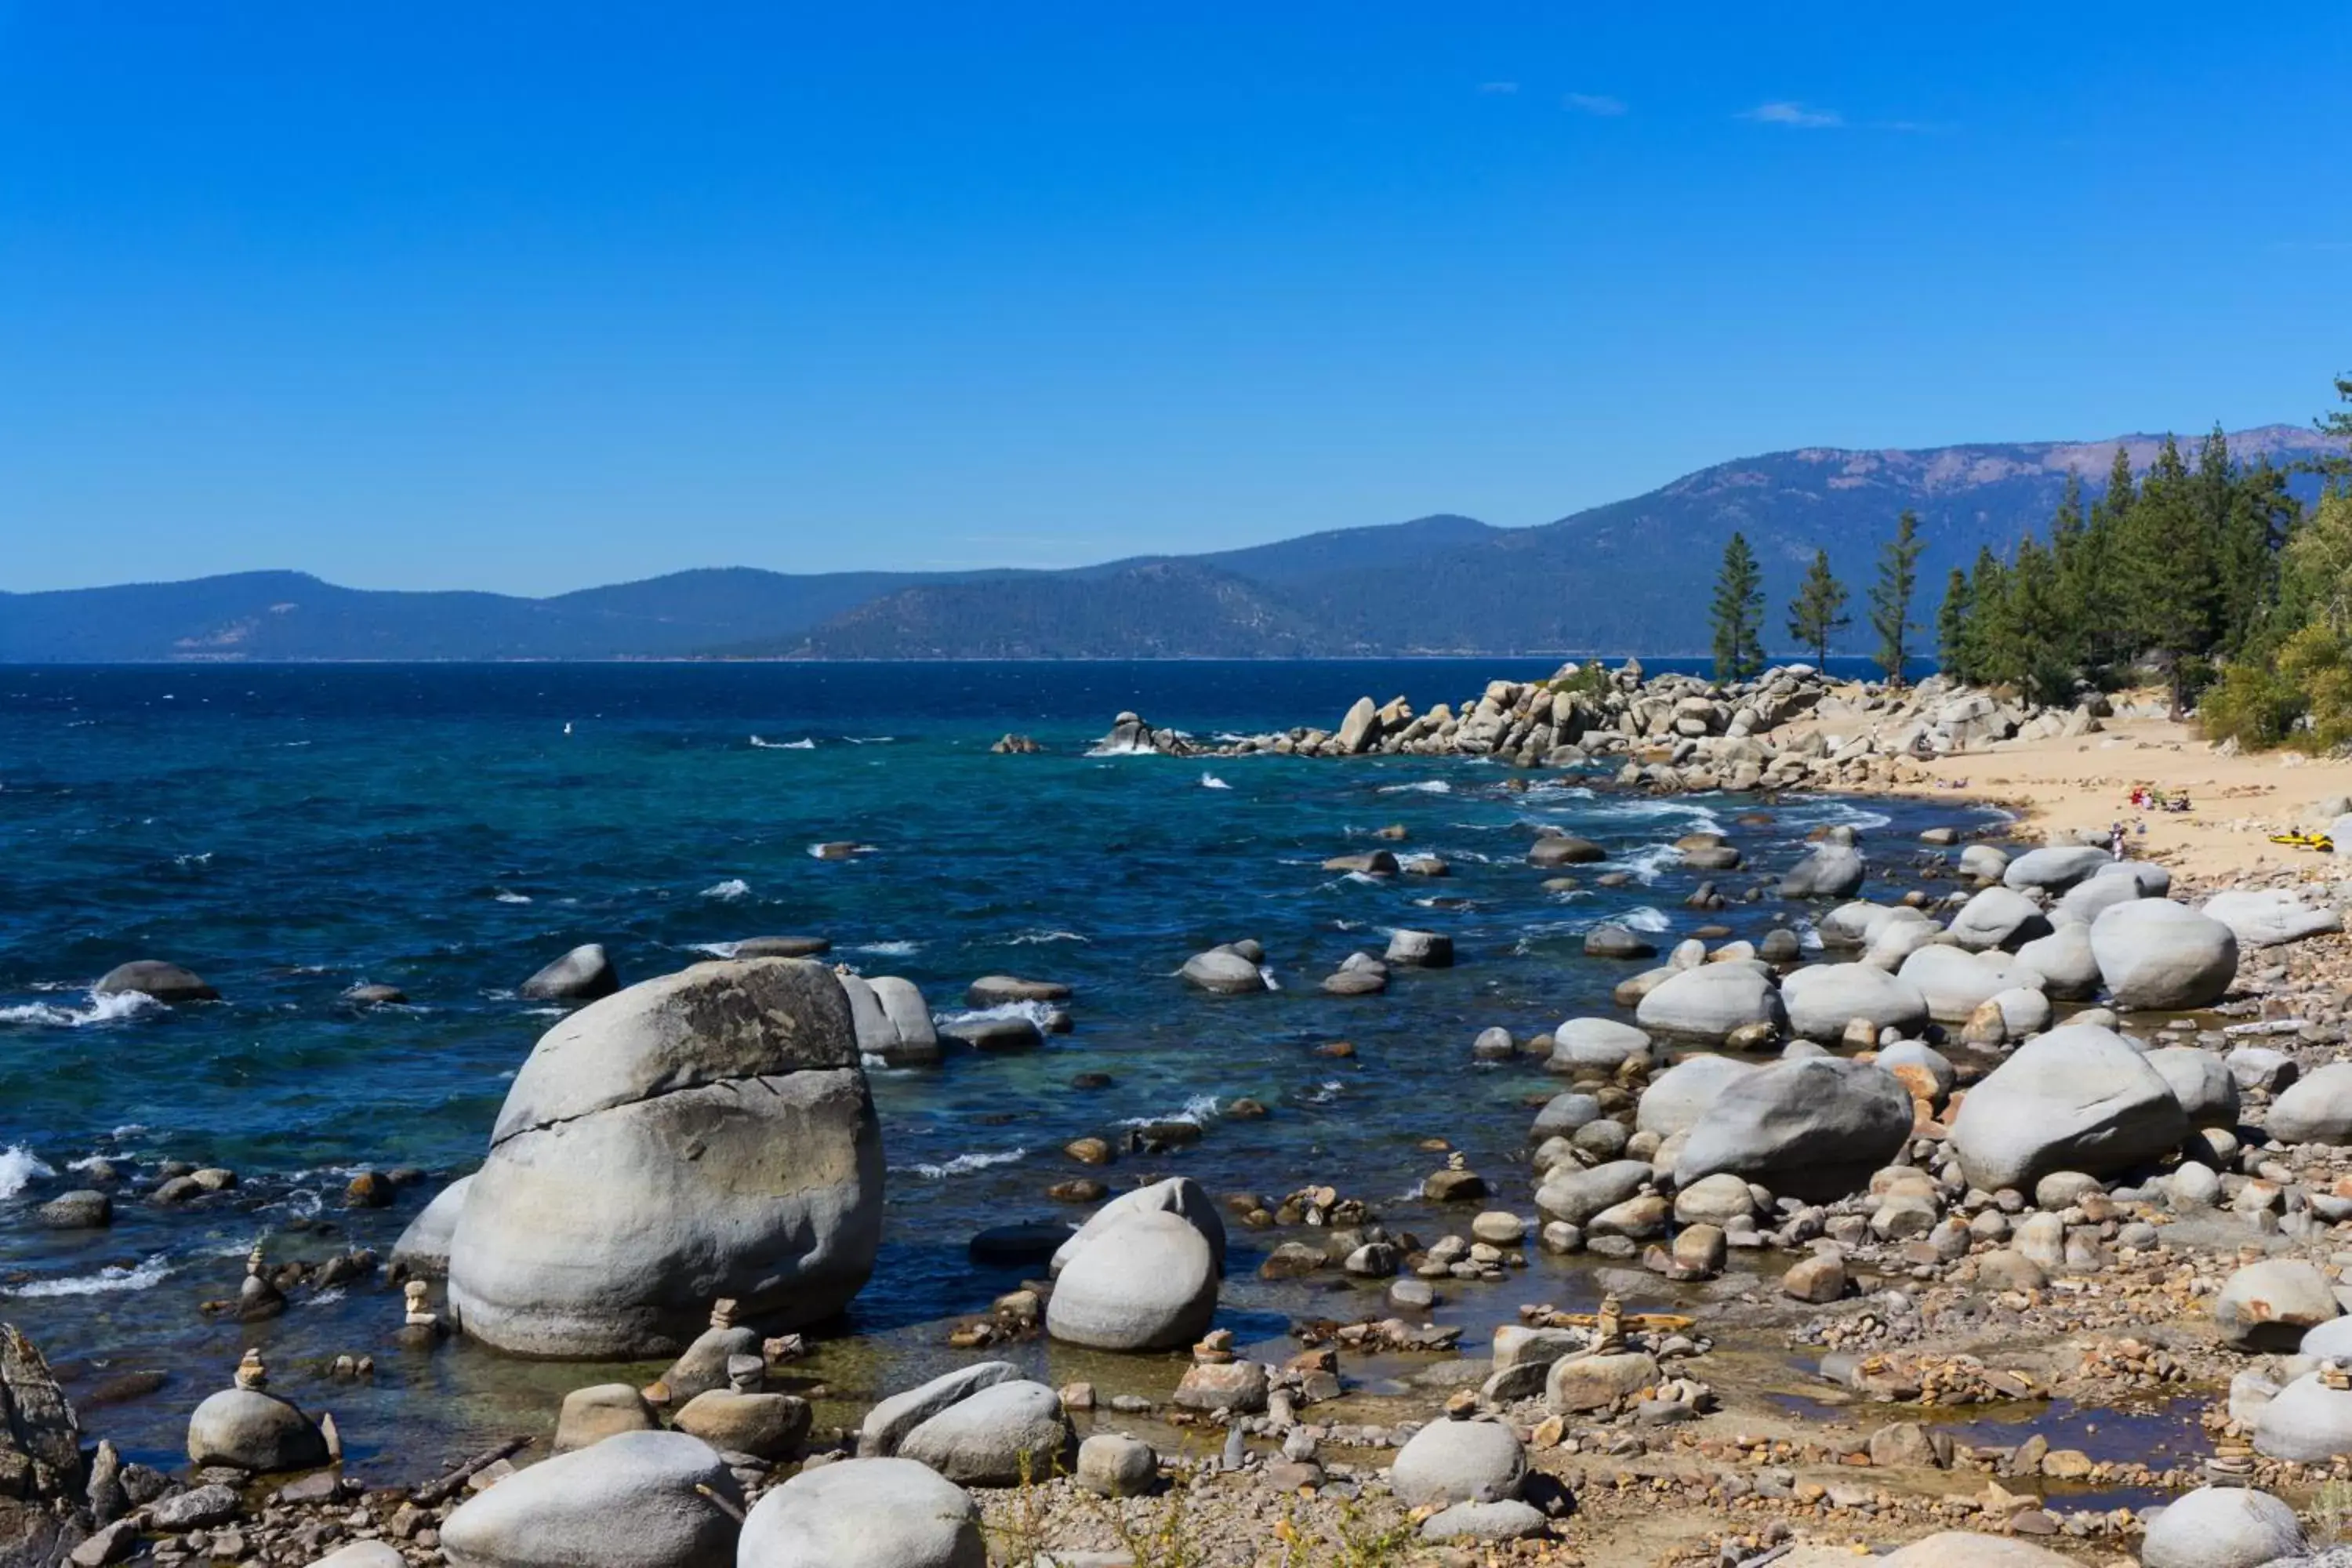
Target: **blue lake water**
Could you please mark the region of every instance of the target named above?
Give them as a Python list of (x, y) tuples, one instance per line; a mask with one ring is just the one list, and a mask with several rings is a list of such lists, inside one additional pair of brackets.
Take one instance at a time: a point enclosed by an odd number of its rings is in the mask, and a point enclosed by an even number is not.
[[(169, 1458), (189, 1409), (252, 1343), (268, 1349), (280, 1391), (332, 1407), (363, 1458), (546, 1420), (579, 1370), (518, 1367), (466, 1346), (405, 1357), (387, 1348), (399, 1292), (359, 1283), (258, 1326), (206, 1321), (197, 1304), (233, 1293), (257, 1235), (287, 1258), (390, 1243), (435, 1188), (477, 1163), (510, 1074), (553, 1016), (512, 993), (537, 966), (580, 942), (604, 942), (626, 980), (675, 969), (749, 935), (823, 934), (840, 963), (913, 979), (945, 1016), (976, 975), (1006, 972), (1070, 983), (1076, 1029), (1039, 1052), (875, 1075), (890, 1172), (886, 1255), (842, 1333), (929, 1356), (945, 1316), (981, 1310), (1015, 1277), (972, 1268), (962, 1244), (980, 1226), (1055, 1212), (1043, 1189), (1080, 1171), (1059, 1152), (1071, 1137), (1179, 1115), (1205, 1124), (1199, 1146), (1102, 1172), (1114, 1185), (1181, 1171), (1218, 1192), (1331, 1183), (1427, 1238), (1461, 1225), (1407, 1198), (1449, 1138), (1524, 1212), (1526, 1100), (1559, 1087), (1531, 1061), (1474, 1069), (1469, 1041), (1489, 1024), (1526, 1036), (1607, 1005), (1623, 967), (1581, 957), (1581, 931), (1606, 918), (1673, 937), (1712, 920), (1750, 935), (1800, 913), (1774, 901), (1698, 916), (1667, 845), (1696, 827), (1726, 829), (1760, 872), (1789, 864), (1813, 826), (1854, 822), (1907, 862), (1911, 834), (1953, 809), (1869, 801), (1618, 796), (1580, 779), (1456, 760), (1087, 757), (1120, 709), (1205, 735), (1335, 721), (1357, 695), (1461, 702), (1491, 678), (1549, 675), (1550, 660), (1452, 663), (12, 668), (0, 672), (0, 1303), (85, 1389), (127, 1369), (166, 1372), (163, 1389), (92, 1413), (87, 1425), (149, 1458)], [(1459, 966), (1399, 976), (1385, 997), (1320, 995), (1318, 979), (1400, 925), (1451, 933)], [(170, 1009), (100, 1005), (87, 992), (105, 969), (136, 956), (183, 962), (220, 987), (224, 1002)], [(1282, 991), (1213, 1001), (1173, 978), (1187, 953), (1244, 935), (1263, 941)], [(1630, 885), (1547, 893), (1523, 855), (1545, 823), (1600, 840)], [(100, 1153), (130, 1171), (111, 1231), (52, 1233), (29, 1215)], [(1320, 869), (1391, 823), (1453, 866), (1450, 878), (1369, 882)], [(1229, 1306), (1260, 1327), (1310, 1303), (1251, 1278), (1279, 1233), (1238, 1233)], [(240, 1188), (181, 1211), (140, 1197), (166, 1159), (236, 1168)], [(342, 1209), (350, 1173), (403, 1164), (434, 1173), (388, 1211)], [(376, 1384), (358, 1391), (322, 1380), (336, 1352), (382, 1356)], [(357, 1015), (336, 999), (362, 980), (399, 985), (412, 1005)], [(1046, 755), (992, 756), (988, 744), (1010, 730), (1036, 736)], [(1218, 1115), (1241, 1095), (1272, 1109), (1263, 1121)], [(841, 839), (868, 852), (821, 861), (810, 847)], [(1072, 1089), (1087, 1070), (1110, 1073), (1108, 1089)]]

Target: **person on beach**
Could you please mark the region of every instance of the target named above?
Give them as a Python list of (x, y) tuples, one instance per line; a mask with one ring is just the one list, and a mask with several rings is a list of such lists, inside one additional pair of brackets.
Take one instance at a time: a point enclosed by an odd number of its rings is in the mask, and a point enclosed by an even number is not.
[(2126, 838), (2126, 830), (2119, 819), (2112, 823), (2109, 847), (2113, 859), (2120, 860), (2125, 858)]

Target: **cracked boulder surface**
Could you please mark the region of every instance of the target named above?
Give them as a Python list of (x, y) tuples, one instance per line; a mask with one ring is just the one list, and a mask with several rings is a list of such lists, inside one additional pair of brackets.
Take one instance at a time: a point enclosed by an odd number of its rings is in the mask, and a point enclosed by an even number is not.
[(37, 1500), (73, 1495), (81, 1472), (78, 1418), (38, 1350), (14, 1325), (0, 1322), (0, 1497)]
[(573, 1014), (545, 1034), (518, 1073), (495, 1126), (488, 1158), (471, 1182), (450, 1249), (449, 1301), (467, 1335), (509, 1353), (537, 1357), (620, 1359), (674, 1355), (706, 1327), (714, 1298), (736, 1298), (739, 1321), (775, 1333), (824, 1320), (843, 1309), (869, 1278), (880, 1240), (884, 1176), (881, 1140), (845, 993), (828, 967), (803, 960), (757, 959), (703, 963), (630, 987)]

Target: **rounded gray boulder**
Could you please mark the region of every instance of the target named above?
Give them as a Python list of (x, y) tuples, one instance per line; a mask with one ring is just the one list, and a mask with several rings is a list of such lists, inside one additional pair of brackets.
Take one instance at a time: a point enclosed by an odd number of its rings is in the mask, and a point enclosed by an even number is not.
[(2025, 942), (2049, 934), (2053, 926), (2040, 906), (2022, 894), (2006, 886), (1985, 889), (1969, 899), (1954, 918), (1949, 929), (1958, 946), (1974, 951), (1996, 948), (2013, 950)]
[(1057, 1393), (1043, 1383), (1010, 1380), (992, 1384), (953, 1403), (909, 1431), (898, 1446), (898, 1456), (928, 1465), (951, 1481), (969, 1486), (1004, 1486), (1045, 1482), (1066, 1468), (1076, 1439)]
[(2086, 1000), (2096, 995), (2102, 979), (2086, 924), (2069, 922), (2056, 926), (2049, 934), (2025, 942), (2015, 950), (2018, 961), (2044, 978), (2046, 994), (2057, 1000)]
[(1401, 1447), (1390, 1471), (1390, 1484), (1398, 1500), (1409, 1507), (1444, 1507), (1462, 1502), (1495, 1502), (1517, 1498), (1526, 1478), (1525, 1449), (1508, 1426), (1496, 1422), (1439, 1419), (1423, 1427)]
[(1181, 971), (1183, 979), (1198, 988), (1218, 994), (1238, 994), (1266, 991), (1267, 985), (1257, 963), (1229, 946), (1220, 946), (1194, 955), (1186, 961)]
[(289, 1401), (257, 1389), (235, 1387), (216, 1392), (199, 1404), (190, 1417), (186, 1447), (192, 1465), (226, 1465), (265, 1473), (310, 1468), (328, 1463), (328, 1451), (320, 1428)]
[(460, 1505), (441, 1526), (441, 1547), (452, 1568), (572, 1568), (586, 1563), (604, 1568), (730, 1568), (735, 1560), (741, 1495), (733, 1476), (716, 1449), (682, 1432), (626, 1432), (521, 1470)]
[(2306, 1548), (2305, 1535), (2294, 1508), (2280, 1499), (2252, 1488), (2206, 1486), (2186, 1493), (2166, 1505), (2147, 1530), (2139, 1559), (2144, 1568), (2260, 1568), (2277, 1560), (2299, 1557)]
[(578, 946), (537, 972), (517, 988), (520, 995), (533, 1000), (590, 1001), (614, 994), (621, 989), (618, 974), (602, 944), (590, 943)]
[(1866, 963), (1808, 966), (1790, 973), (1781, 981), (1780, 993), (1791, 1032), (1801, 1037), (1826, 1043), (1839, 1042), (1853, 1019), (1866, 1019), (1874, 1032), (1891, 1027), (1908, 1033), (1928, 1022), (1927, 1003), (1916, 984)]
[(447, 1274), (451, 1249), (472, 1180), (469, 1175), (451, 1183), (435, 1196), (402, 1233), (390, 1255), (389, 1267), (395, 1278), (443, 1278)]
[(1785, 1027), (1787, 1020), (1781, 998), (1769, 975), (1746, 963), (1719, 963), (1675, 973), (1643, 997), (1636, 1009), (1636, 1020), (1643, 1030), (1685, 1039), (1719, 1043), (1735, 1031), (1759, 1023)]
[(2028, 1191), (2042, 1175), (2061, 1170), (2103, 1175), (2168, 1153), (2188, 1133), (2189, 1121), (2168, 1082), (2126, 1039), (2109, 1029), (2089, 1025), (2068, 1025), (2028, 1041), (1969, 1092), (1950, 1129), (1949, 1142), (1969, 1183), (1990, 1192), (2008, 1186)]
[(986, 1568), (987, 1552), (976, 1505), (967, 1493), (926, 1466), (904, 1459), (884, 1458), (845, 1460), (802, 1472), (763, 1495), (743, 1523), (735, 1568)]
[(1650, 1054), (1651, 1041), (1645, 1031), (1615, 1020), (1598, 1018), (1580, 1018), (1565, 1021), (1554, 1031), (1554, 1046), (1545, 1066), (1552, 1071), (1592, 1070), (1606, 1073), (1613, 1072), (1626, 1061)]
[(2321, 1464), (2339, 1456), (2352, 1455), (2352, 1392), (2331, 1389), (2313, 1372), (2291, 1380), (2256, 1415), (2252, 1442), (2256, 1450), (2269, 1457), (2307, 1464)]
[(2240, 1089), (2224, 1058), (2217, 1053), (2191, 1046), (2161, 1047), (2146, 1054), (2145, 1059), (2168, 1081), (2192, 1127), (2235, 1128), (2240, 1114)]
[(2090, 878), (2114, 860), (2107, 849), (2081, 846), (2037, 847), (2010, 860), (2002, 874), (2002, 884), (2012, 889), (2037, 889), (2052, 892), (2062, 892)]
[(2327, 1064), (2292, 1082), (2273, 1102), (2264, 1129), (2273, 1139), (2287, 1143), (2352, 1144), (2352, 1061)]
[(166, 1004), (219, 1000), (220, 993), (199, 975), (176, 963), (153, 959), (127, 962), (108, 972), (92, 988), (93, 994), (102, 996), (137, 993)]
[(1712, 1103), (1730, 1085), (1759, 1068), (1728, 1058), (1708, 1055), (1689, 1056), (1653, 1079), (1642, 1094), (1636, 1111), (1636, 1130), (1665, 1138), (1691, 1130)]
[(2204, 1007), (2223, 998), (2236, 973), (2238, 939), (2227, 925), (2169, 900), (2150, 898), (2120, 904), (2101, 914), (2090, 928), (2091, 944), (2108, 992), (2118, 1010), (2177, 1010)]
[(880, 1240), (884, 1169), (879, 1131), (844, 991), (828, 967), (806, 960), (763, 959), (705, 963), (645, 983), (585, 1007), (547, 1032), (516, 1076), (494, 1129), (488, 1159), (472, 1179), (450, 1253), (449, 1298), (467, 1334), (514, 1354), (617, 1360), (676, 1354), (703, 1331), (714, 1299), (735, 1299), (738, 1320), (772, 1333), (823, 1320), (842, 1309), (869, 1277)]
[(1861, 852), (1850, 844), (1825, 843), (1819, 845), (1783, 877), (1778, 889), (1781, 897), (1792, 899), (1850, 898), (1859, 889), (1866, 877), (1866, 866)]
[(1134, 1351), (1174, 1348), (1198, 1340), (1213, 1320), (1218, 1300), (1218, 1265), (1206, 1238), (1183, 1215), (1157, 1209), (1132, 1214), (1091, 1237), (1062, 1266), (1047, 1304), (1046, 1331), (1056, 1341), (1103, 1350)]
[(1814, 1057), (1767, 1066), (1730, 1083), (1698, 1119), (1675, 1163), (1675, 1185), (1685, 1188), (1710, 1176), (1727, 1173), (1800, 1197), (1833, 1198), (1855, 1191), (1906, 1144), (1915, 1121), (1911, 1095), (1885, 1068), (1831, 1057)]
[(1917, 988), (1936, 1022), (1963, 1025), (1987, 1002), (2006, 990), (2041, 979), (2011, 956), (1996, 952), (1971, 953), (1953, 945), (1931, 945), (1920, 948), (1904, 959), (1897, 975)]

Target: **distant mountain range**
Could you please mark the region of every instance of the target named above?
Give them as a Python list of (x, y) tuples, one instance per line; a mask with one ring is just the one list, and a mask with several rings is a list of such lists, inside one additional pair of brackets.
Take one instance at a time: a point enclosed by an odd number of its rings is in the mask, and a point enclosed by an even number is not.
[[(1851, 587), (1857, 629), (1878, 548), (1905, 508), (1920, 514), (1925, 540), (1917, 618), (1930, 624), (1947, 570), (2046, 524), (2070, 471), (2095, 494), (2120, 440), (2144, 469), (2160, 438), (2137, 435), (2101, 442), (1975, 445), (1919, 450), (1798, 449), (1716, 465), (1643, 495), (1534, 527), (1504, 529), (1456, 515), (1324, 532), (1252, 548), (1193, 556), (1138, 558), (1067, 570), (789, 574), (743, 567), (696, 570), (540, 599), (470, 592), (386, 592), (340, 587), (299, 572), (251, 572), (176, 583), (0, 595), (0, 662), (593, 659), (688, 657), (824, 658), (1274, 658), (1528, 653), (1675, 654), (1705, 650), (1711, 584), (1728, 535), (1744, 530), (1761, 561), (1769, 599), (1768, 640), (1777, 646), (1783, 605), (1818, 547)], [(2231, 436), (2233, 452), (2287, 463), (2325, 447), (2311, 430), (2274, 425)]]

